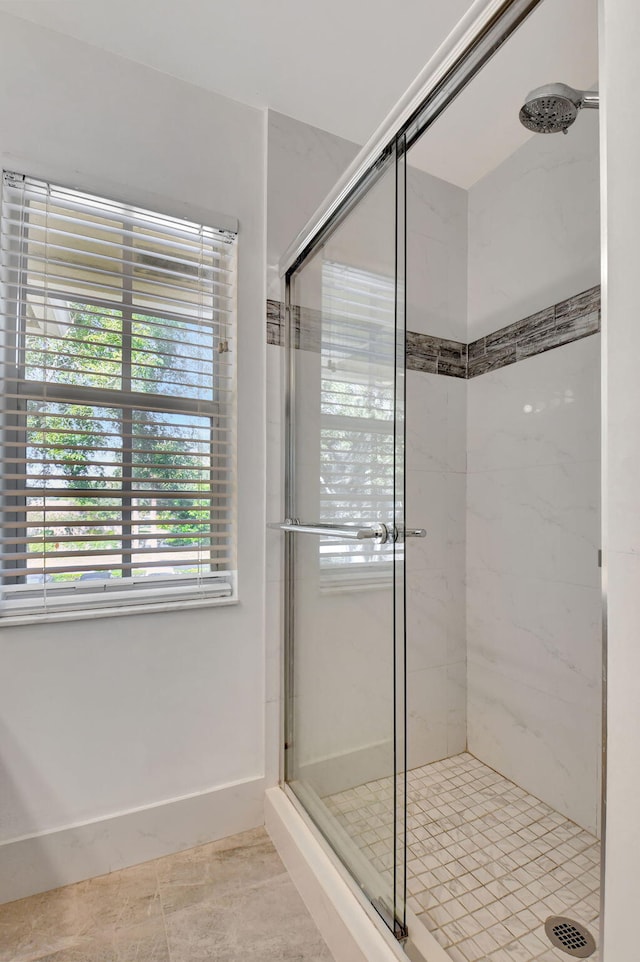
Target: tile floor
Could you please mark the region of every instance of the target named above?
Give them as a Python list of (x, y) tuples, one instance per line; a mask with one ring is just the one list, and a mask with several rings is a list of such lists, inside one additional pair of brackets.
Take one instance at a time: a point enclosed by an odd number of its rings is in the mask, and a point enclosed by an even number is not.
[[(598, 942), (600, 850), (596, 838), (478, 760), (466, 753), (411, 771), (408, 776), (408, 904), (447, 951), (453, 962), (566, 962), (571, 956), (550, 946), (542, 927), (549, 915), (565, 915), (586, 925)], [(324, 799), (331, 811), (345, 826), (362, 851), (382, 873), (390, 869), (391, 795), (388, 778)], [(590, 962), (597, 962), (597, 951)]]
[(214, 962), (332, 962), (332, 957), (294, 887), (265, 831), (258, 829), (162, 859), (0, 906), (0, 962)]

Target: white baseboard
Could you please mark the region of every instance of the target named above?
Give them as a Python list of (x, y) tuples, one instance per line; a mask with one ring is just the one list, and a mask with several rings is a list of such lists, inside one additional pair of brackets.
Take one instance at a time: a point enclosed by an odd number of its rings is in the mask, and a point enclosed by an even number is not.
[(184, 850), (256, 827), (264, 823), (264, 778), (260, 777), (230, 784), (85, 823), (0, 843), (0, 904)]

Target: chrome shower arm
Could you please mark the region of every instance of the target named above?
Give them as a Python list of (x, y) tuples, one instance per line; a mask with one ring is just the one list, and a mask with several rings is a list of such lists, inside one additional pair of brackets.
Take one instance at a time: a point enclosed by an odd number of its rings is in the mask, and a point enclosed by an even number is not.
[(586, 91), (582, 93), (581, 104), (582, 108), (598, 109), (600, 105), (599, 92), (597, 91)]

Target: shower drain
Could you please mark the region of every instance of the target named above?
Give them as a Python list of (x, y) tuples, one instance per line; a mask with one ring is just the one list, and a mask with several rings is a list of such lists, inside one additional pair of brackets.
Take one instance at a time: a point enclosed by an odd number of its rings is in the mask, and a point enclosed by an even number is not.
[(576, 958), (588, 958), (595, 952), (596, 946), (595, 940), (589, 931), (579, 923), (567, 917), (548, 917), (545, 923), (545, 932), (553, 946)]

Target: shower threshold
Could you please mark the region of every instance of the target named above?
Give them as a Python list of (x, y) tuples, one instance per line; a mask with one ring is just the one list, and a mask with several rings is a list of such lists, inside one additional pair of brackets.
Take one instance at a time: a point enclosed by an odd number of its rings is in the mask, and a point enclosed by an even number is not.
[[(600, 843), (596, 837), (484, 764), (467, 752), (408, 772), (407, 845), (407, 876), (408, 906), (455, 962), (566, 962), (571, 956), (551, 945), (545, 931), (545, 921), (551, 916), (567, 916), (588, 930), (599, 942), (600, 874)], [(346, 829), (363, 857), (382, 875), (389, 871), (389, 814), (385, 809), (390, 803), (389, 779), (381, 779), (323, 798), (330, 812)], [(598, 962), (598, 948), (589, 958)]]

